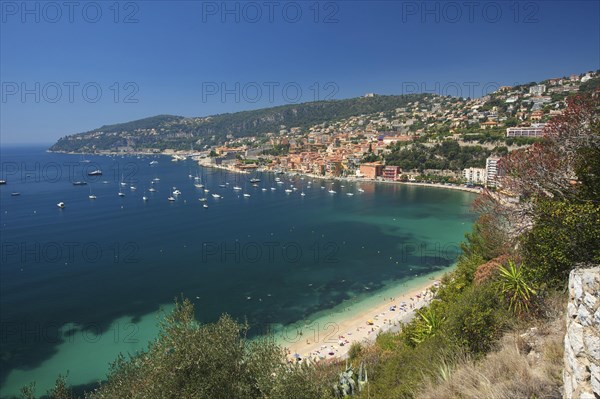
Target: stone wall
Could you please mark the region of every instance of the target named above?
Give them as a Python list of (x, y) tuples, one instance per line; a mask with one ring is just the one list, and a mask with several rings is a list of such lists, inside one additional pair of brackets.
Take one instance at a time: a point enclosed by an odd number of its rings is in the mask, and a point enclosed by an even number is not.
[(563, 398), (572, 399), (600, 399), (600, 266), (591, 267), (587, 266), (575, 269), (569, 275), (569, 300), (567, 308), (567, 330), (564, 343), (565, 349), (564, 359), (565, 365), (563, 374), (565, 394)]

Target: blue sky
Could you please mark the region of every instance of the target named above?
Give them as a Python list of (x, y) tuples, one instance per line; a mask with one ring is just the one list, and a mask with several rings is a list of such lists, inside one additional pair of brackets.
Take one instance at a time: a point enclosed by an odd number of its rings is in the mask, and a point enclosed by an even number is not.
[(298, 1), (216, 2), (170, 1), (92, 2), (75, 2), (71, 9), (62, 2), (0, 1), (0, 79), (2, 83), (0, 125), (0, 144), (35, 142), (49, 143), (64, 135), (89, 130), (107, 124), (122, 122), (159, 114), (201, 116), (320, 99), (356, 97), (368, 92), (394, 95), (422, 90), (476, 97), (491, 88), (600, 69), (600, 3), (596, 1), (426, 1)]

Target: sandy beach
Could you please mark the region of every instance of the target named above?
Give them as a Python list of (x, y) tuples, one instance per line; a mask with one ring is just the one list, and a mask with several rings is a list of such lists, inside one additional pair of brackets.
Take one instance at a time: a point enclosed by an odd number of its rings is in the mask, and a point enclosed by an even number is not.
[(285, 340), (279, 343), (288, 350), (288, 360), (293, 363), (297, 358), (308, 359), (315, 362), (327, 359), (341, 359), (345, 358), (352, 343), (357, 342), (373, 342), (380, 332), (391, 331), (398, 331), (401, 324), (410, 321), (415, 315), (416, 311), (429, 303), (433, 297), (430, 288), (439, 284), (439, 281), (428, 280), (418, 286), (409, 288), (394, 297), (383, 297), (379, 303), (371, 307), (355, 312), (350, 311), (347, 316), (336, 317), (334, 321), (317, 324), (322, 328), (316, 329), (312, 326), (305, 326), (300, 337), (294, 334), (294, 340)]

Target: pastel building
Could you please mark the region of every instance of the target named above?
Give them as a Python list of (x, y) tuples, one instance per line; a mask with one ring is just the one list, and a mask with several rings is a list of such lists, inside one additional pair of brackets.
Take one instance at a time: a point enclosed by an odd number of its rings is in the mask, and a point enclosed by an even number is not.
[(467, 168), (463, 170), (463, 176), (466, 181), (471, 183), (478, 184), (486, 184), (487, 173), (485, 168), (474, 168), (470, 167), (472, 168)]

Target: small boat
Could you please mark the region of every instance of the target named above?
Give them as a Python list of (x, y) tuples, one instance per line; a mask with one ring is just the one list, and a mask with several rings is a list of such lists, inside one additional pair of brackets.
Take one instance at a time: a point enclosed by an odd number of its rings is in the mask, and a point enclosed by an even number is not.
[(268, 188), (262, 188), (261, 191), (263, 191), (263, 192), (268, 190), (266, 189)]
[(218, 194), (214, 193), (213, 192), (212, 197), (217, 199), (222, 197)]
[(364, 189), (360, 188), (358, 188), (357, 191), (363, 193), (364, 191)]
[(284, 182), (282, 181), (276, 181), (277, 184), (284, 184)]
[(65, 208), (65, 204), (64, 202), (60, 202), (56, 204), (58, 205), (57, 206), (62, 209)]
[(155, 192), (158, 191), (154, 188), (152, 187), (148, 190), (151, 192)]
[(88, 176), (98, 176), (102, 175), (102, 171), (99, 169), (93, 171), (88, 173)]
[(204, 185), (200, 183), (196, 183), (193, 185), (197, 188), (201, 188), (200, 189), (204, 187)]
[(300, 195), (302, 196), (304, 196), (307, 195), (303, 192), (302, 191)]
[(83, 181), (76, 181), (72, 183), (75, 186), (80, 186), (87, 185), (87, 182)]
[(203, 208), (208, 208), (208, 205), (207, 204), (203, 204)]
[(351, 192), (345, 194), (348, 196), (354, 196), (354, 193), (349, 193)]
[(171, 197), (168, 197), (168, 201), (171, 202), (175, 201), (175, 198), (173, 196), (169, 196)]
[(251, 195), (247, 193), (244, 193), (243, 196), (246, 197), (250, 197)]
[(181, 195), (181, 191), (177, 189), (175, 189), (172, 194), (176, 196), (179, 195)]
[(234, 190), (238, 191), (241, 190), (242, 190), (242, 188), (238, 186), (234, 186), (233, 189)]
[(205, 188), (204, 191), (205, 193), (209, 193), (210, 191), (210, 190)]
[(158, 161), (154, 160), (150, 162), (149, 165), (153, 165), (158, 164)]
[(329, 190), (328, 192), (331, 194), (335, 194), (338, 193), (334, 190)]
[(160, 178), (157, 177), (152, 180), (156, 182), (160, 181)]
[(20, 192), (13, 192), (12, 191), (11, 196), (19, 196), (20, 194)]
[(142, 196), (143, 201), (147, 201), (148, 199), (149, 198), (144, 195), (143, 198)]
[(132, 190), (136, 190), (137, 188), (134, 186), (130, 186), (131, 191)]
[(219, 184), (219, 187), (224, 188), (226, 188), (226, 184)]
[(287, 194), (292, 193), (292, 190), (290, 189), (286, 189), (285, 191)]
[(90, 186), (90, 194), (88, 196), (89, 199), (95, 200), (97, 198), (96, 195), (92, 194), (92, 191)]
[(0, 185), (4, 185), (8, 183), (7, 182), (6, 180), (0, 180)]
[(254, 183), (259, 183), (261, 180), (257, 178), (253, 178), (249, 180), (251, 181), (249, 182)]
[(208, 199), (206, 198), (199, 198), (199, 201), (204, 202)]
[(275, 191), (277, 189), (275, 187), (271, 187), (271, 191)]
[(124, 197), (125, 195), (123, 192), (119, 191), (118, 194), (119, 197)]

